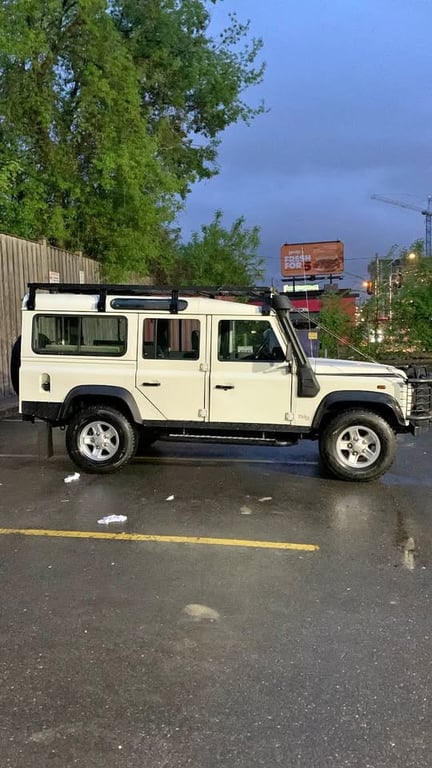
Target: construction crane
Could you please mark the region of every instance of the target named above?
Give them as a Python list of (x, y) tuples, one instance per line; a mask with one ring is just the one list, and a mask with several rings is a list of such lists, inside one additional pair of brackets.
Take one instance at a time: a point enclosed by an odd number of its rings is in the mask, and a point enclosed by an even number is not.
[(373, 194), (370, 198), (419, 212), (425, 216), (425, 254), (428, 258), (432, 256), (432, 210), (431, 206), (432, 196), (428, 196), (428, 205), (427, 209), (409, 204), (404, 202), (394, 200), (378, 194)]

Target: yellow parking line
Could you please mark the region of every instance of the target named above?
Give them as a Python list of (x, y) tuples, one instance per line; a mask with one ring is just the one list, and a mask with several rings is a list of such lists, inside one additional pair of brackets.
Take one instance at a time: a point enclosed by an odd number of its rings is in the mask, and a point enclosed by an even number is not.
[(238, 547), (306, 551), (319, 551), (319, 545), (309, 544), (253, 540), (232, 539), (192, 536), (172, 536), (152, 534), (118, 533), (112, 532), (36, 529), (0, 528), (0, 535), (14, 535), (68, 538), (98, 539), (109, 540), (189, 544), (199, 544)]

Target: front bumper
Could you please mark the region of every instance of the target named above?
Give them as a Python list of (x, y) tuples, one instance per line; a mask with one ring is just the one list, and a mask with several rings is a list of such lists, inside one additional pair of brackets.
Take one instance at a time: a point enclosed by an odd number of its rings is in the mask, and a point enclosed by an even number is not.
[(432, 378), (427, 377), (417, 379), (409, 378), (409, 384), (412, 390), (412, 397), (411, 408), (409, 416), (410, 428), (411, 432), (415, 435), (421, 434), (427, 431), (432, 426)]

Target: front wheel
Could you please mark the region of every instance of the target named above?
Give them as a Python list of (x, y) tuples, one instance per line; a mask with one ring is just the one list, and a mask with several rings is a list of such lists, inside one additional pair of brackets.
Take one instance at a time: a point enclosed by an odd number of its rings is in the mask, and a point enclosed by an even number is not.
[(377, 479), (388, 470), (394, 461), (396, 449), (396, 436), (388, 422), (380, 416), (372, 412), (358, 409), (353, 409), (341, 413), (333, 418), (325, 427), (319, 441), (320, 455), (325, 468), (334, 476), (345, 480), (366, 482)]
[(88, 472), (95, 473), (108, 473), (121, 469), (133, 456), (136, 449), (136, 433), (134, 427), (125, 415), (112, 407), (100, 404), (89, 407), (77, 413), (68, 425), (66, 433), (66, 445), (70, 458), (81, 468)]

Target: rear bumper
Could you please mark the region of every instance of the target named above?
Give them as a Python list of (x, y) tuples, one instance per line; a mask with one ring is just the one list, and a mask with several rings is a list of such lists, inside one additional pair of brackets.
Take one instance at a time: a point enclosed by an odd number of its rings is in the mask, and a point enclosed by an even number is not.
[(23, 420), (32, 421), (36, 418), (46, 421), (52, 424), (58, 423), (59, 416), (62, 403), (48, 403), (36, 401), (21, 401), (20, 413), (23, 415)]

